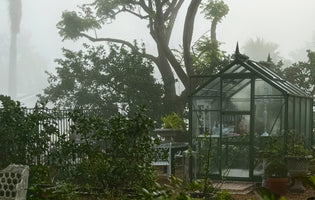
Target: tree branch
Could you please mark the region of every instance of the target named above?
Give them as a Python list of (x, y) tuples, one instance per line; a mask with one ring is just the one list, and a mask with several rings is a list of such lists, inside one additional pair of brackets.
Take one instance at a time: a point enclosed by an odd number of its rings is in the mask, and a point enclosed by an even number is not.
[(192, 0), (190, 4), (188, 9), (185, 21), (184, 27), (183, 40), (184, 60), (186, 69), (188, 76), (190, 76), (194, 74), (192, 59), (190, 50), (191, 48), (191, 44), (193, 32), (195, 17), (199, 6), (201, 2), (201, 0)]
[(169, 6), (164, 13), (164, 17), (165, 19), (169, 18), (170, 13), (172, 12), (175, 7), (175, 6), (177, 2), (177, 0), (173, 0)]
[(178, 12), (184, 1), (185, 0), (180, 0), (174, 8), (169, 17), (169, 23), (166, 29), (166, 36), (168, 39), (169, 41), (173, 28)]
[(79, 35), (88, 39), (93, 42), (106, 42), (119, 43), (127, 46), (135, 52), (142, 55), (146, 58), (152, 61), (156, 64), (158, 64), (158, 60), (157, 57), (153, 56), (154, 55), (139, 52), (137, 48), (131, 43), (127, 41), (119, 39), (111, 38), (95, 38), (88, 35), (84, 33), (80, 33)]
[(127, 12), (141, 19), (146, 19), (150, 16), (148, 15), (142, 15), (127, 9), (123, 9), (123, 11)]
[(175, 56), (171, 50), (168, 46), (163, 36), (159, 35), (159, 37), (158, 39), (161, 46), (162, 47), (167, 58), (172, 67), (175, 71), (177, 75), (185, 87), (186, 88), (190, 87), (189, 86), (189, 78), (186, 74), (181, 65), (177, 60)]
[(144, 0), (140, 0), (138, 4), (139, 5), (143, 8), (144, 11), (150, 15), (150, 13), (153, 11), (149, 8), (148, 4), (147, 6)]

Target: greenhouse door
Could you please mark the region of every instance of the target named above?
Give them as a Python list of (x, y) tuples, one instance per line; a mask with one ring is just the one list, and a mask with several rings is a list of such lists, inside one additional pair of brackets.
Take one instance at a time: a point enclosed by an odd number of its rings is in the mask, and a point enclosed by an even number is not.
[(250, 179), (252, 176), (250, 164), (250, 157), (251, 147), (250, 145), (252, 117), (251, 108), (252, 103), (251, 99), (252, 87), (252, 79), (247, 77), (248, 78), (223, 78), (221, 85), (221, 135), (221, 144), (220, 148), (221, 162), (221, 177), (224, 177), (228, 179)]

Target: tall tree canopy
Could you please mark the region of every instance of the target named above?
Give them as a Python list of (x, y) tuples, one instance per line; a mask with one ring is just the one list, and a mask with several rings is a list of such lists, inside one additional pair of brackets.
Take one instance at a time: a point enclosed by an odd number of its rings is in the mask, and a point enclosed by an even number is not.
[(64, 54), (64, 58), (56, 60), (60, 67), (57, 67), (57, 75), (49, 73), (49, 82), (50, 86), (44, 90), (44, 95), (40, 98), (47, 99), (56, 105), (68, 108), (78, 107), (78, 106), (91, 109), (101, 109), (110, 116), (118, 110), (118, 104), (123, 104), (128, 107), (130, 111), (136, 111), (139, 105), (146, 104), (150, 116), (157, 120), (160, 119), (161, 113), (156, 111), (162, 112), (161, 108), (163, 104), (162, 99), (163, 92), (161, 84), (157, 83), (153, 75), (153, 64), (142, 56), (145, 52), (136, 46), (138, 53), (127, 50), (123, 47), (119, 47), (115, 45), (111, 45), (108, 54), (103, 46), (95, 47), (84, 45), (84, 50), (74, 51), (63, 49)]
[[(185, 0), (98, 0), (94, 0), (92, 3), (83, 5), (80, 12), (66, 11), (62, 14), (62, 19), (57, 26), (60, 30), (60, 35), (65, 39), (70, 39), (75, 40), (82, 37), (86, 38), (94, 42), (107, 42), (124, 44), (136, 52), (138, 51), (133, 44), (128, 41), (113, 37), (109, 38), (95, 37), (89, 34), (90, 30), (100, 30), (106, 22), (113, 21), (119, 14), (126, 13), (147, 21), (148, 32), (156, 43), (157, 55), (147, 54), (149, 53), (142, 54), (145, 58), (150, 59), (158, 68), (162, 78), (165, 92), (164, 97), (171, 110), (179, 111), (183, 109), (190, 85), (190, 81), (189, 76), (195, 75), (195, 70), (193, 67), (193, 59), (191, 53), (191, 46), (194, 27), (195, 17), (201, 5), (201, 0), (191, 0), (187, 9), (183, 32), (183, 58), (179, 59), (176, 56), (174, 51), (172, 51), (169, 44), (178, 13)], [(225, 13), (209, 11), (217, 8), (214, 6), (204, 6), (204, 12), (208, 18), (213, 19), (212, 23), (214, 28), (218, 22), (216, 15), (222, 16)], [(185, 88), (180, 95), (176, 95), (176, 89), (175, 85), (177, 76)], [(213, 1), (207, 1), (207, 3), (213, 3)]]
[(202, 4), (203, 12), (206, 19), (212, 20), (211, 27), (209, 33), (204, 34), (193, 46), (193, 50), (194, 70), (197, 75), (209, 75), (217, 73), (221, 68), (222, 66), (226, 65), (229, 59), (225, 54), (225, 52), (219, 49), (220, 43), (217, 39), (216, 32), (216, 27), (229, 12), (229, 7), (221, 0), (208, 0), (207, 2)]

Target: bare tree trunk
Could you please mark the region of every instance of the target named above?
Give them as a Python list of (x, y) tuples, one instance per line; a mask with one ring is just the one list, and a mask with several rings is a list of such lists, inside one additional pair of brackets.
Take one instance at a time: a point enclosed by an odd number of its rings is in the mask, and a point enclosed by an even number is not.
[(193, 1), (192, 1), (188, 9), (187, 14), (185, 20), (184, 30), (183, 35), (183, 42), (184, 58), (185, 66), (188, 76), (194, 75), (193, 64), (192, 58), (190, 53), (192, 37), (193, 33), (195, 18), (198, 8), (201, 2), (201, 0), (195, 0)]

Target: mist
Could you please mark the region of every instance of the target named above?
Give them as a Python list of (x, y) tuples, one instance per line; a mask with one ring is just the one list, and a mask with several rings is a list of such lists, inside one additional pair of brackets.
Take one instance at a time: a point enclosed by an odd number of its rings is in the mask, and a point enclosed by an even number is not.
[[(83, 39), (75, 42), (69, 41), (63, 41), (58, 32), (56, 25), (61, 18), (62, 11), (67, 10), (76, 10), (79, 4), (91, 2), (90, 0), (56, 0), (52, 1), (32, 0), (24, 0), (22, 3), (21, 13), (17, 10), (10, 12), (9, 1), (0, 1), (0, 17), (2, 25), (0, 29), (0, 94), (9, 94), (8, 87), (9, 80), (13, 81), (14, 78), (9, 78), (10, 52), (11, 30), (15, 30), (16, 40), (16, 99), (20, 101), (26, 106), (32, 107), (36, 101), (36, 95), (42, 92), (43, 88), (47, 87), (47, 76), (45, 70), (53, 72), (57, 64), (53, 62), (57, 58), (62, 57), (61, 48), (76, 49), (80, 49), (83, 42), (89, 43), (89, 41)], [(315, 43), (314, 34), (315, 28), (313, 22), (315, 18), (315, 12), (312, 11), (315, 6), (315, 0), (305, 0), (301, 1), (297, 0), (284, 1), (264, 0), (225, 0), (230, 9), (229, 13), (217, 27), (217, 39), (222, 43), (221, 48), (229, 54), (233, 54), (237, 40), (242, 48), (249, 39), (262, 38), (267, 42), (271, 42), (278, 45), (278, 51), (281, 58), (288, 59), (293, 62), (306, 59), (306, 49), (314, 49)], [(150, 36), (144, 21), (134, 19), (127, 14), (118, 18), (99, 32), (104, 37), (113, 36), (131, 41), (136, 39), (145, 43), (148, 52), (155, 52), (156, 47)], [(179, 15), (178, 21), (171, 39), (171, 44), (172, 48), (179, 49), (182, 42), (182, 30), (185, 16), (182, 15), (186, 11), (188, 2), (186, 1)], [(209, 30), (211, 23), (205, 20), (200, 13), (196, 19), (193, 40), (197, 40), (200, 36)], [(10, 17), (12, 13), (16, 21), (11, 27)], [(19, 0), (10, 0), (11, 4)]]

